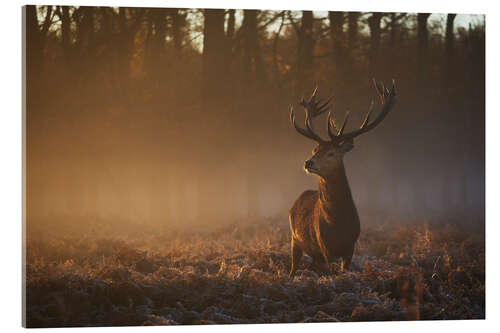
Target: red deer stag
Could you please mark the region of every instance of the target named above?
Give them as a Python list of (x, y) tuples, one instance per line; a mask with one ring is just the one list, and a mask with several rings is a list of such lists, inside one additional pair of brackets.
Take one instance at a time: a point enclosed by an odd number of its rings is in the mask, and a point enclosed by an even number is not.
[(396, 93), (394, 81), (390, 90), (374, 80), (374, 84), (380, 98), (382, 106), (378, 116), (370, 123), (370, 116), (375, 107), (373, 101), (359, 129), (344, 133), (349, 114), (347, 113), (341, 126), (337, 128), (334, 120), (329, 112), (327, 119), (327, 129), (330, 140), (323, 140), (313, 129), (311, 120), (329, 109), (329, 100), (324, 103), (316, 99), (316, 88), (309, 100), (302, 100), (299, 104), (305, 108), (305, 129), (296, 125), (293, 107), (290, 107), (290, 120), (295, 129), (304, 136), (317, 142), (311, 158), (305, 162), (304, 169), (309, 174), (317, 174), (319, 181), (319, 191), (308, 190), (302, 193), (296, 201), (290, 211), (289, 218), (291, 233), (291, 263), (290, 278), (294, 275), (303, 252), (311, 256), (316, 267), (320, 266), (324, 262), (328, 267), (330, 262), (342, 258), (341, 271), (349, 267), (352, 259), (355, 244), (360, 234), (360, 223), (358, 214), (347, 179), (343, 162), (343, 156), (353, 148), (353, 139), (357, 136), (373, 129), (386, 117), (396, 101)]

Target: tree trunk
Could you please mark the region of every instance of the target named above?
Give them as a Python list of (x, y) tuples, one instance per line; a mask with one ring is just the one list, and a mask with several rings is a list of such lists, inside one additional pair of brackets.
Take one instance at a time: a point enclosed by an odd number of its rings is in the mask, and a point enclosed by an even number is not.
[(79, 9), (81, 12), (82, 17), (80, 21), (77, 25), (77, 36), (76, 45), (81, 55), (89, 56), (93, 47), (92, 42), (93, 35), (94, 29), (94, 7), (80, 7)]
[(214, 112), (224, 105), (226, 90), (225, 79), (227, 54), (224, 25), (225, 21), (225, 15), (224, 10), (216, 9), (204, 9), (204, 20), (203, 61), (203, 71), (202, 86), (203, 106), (206, 114)]
[[(228, 80), (228, 70), (227, 66), (228, 52), (225, 31), (225, 11), (220, 9), (204, 9), (204, 24), (202, 88), (202, 112), (199, 117), (201, 123), (210, 123), (209, 129), (207, 125), (198, 132), (204, 154), (199, 155), (200, 163), (204, 166), (198, 171), (198, 175), (202, 181), (198, 189), (199, 197), (199, 215), (205, 217), (212, 217), (214, 209), (211, 207), (213, 190), (210, 186), (215, 178), (220, 167), (220, 161), (215, 153), (226, 140), (224, 128), (229, 123), (225, 121), (229, 109), (228, 102), (228, 91), (229, 87)], [(222, 134), (214, 136), (214, 131)]]
[[(39, 28), (39, 24), (37, 16), (37, 9), (35, 5), (26, 5), (26, 23), (27, 31), (26, 29), (27, 37), (27, 45), (35, 47), (35, 46), (39, 46), (41, 42), (41, 38)], [(34, 51), (38, 51), (38, 48), (33, 48)]]
[[(243, 107), (244, 115), (244, 121), (252, 122), (252, 118), (256, 115), (253, 111), (261, 104), (261, 98), (262, 88), (265, 83), (265, 77), (259, 41), (258, 26), (258, 11), (254, 10), (244, 10), (244, 17), (242, 27), (243, 31), (243, 68), (246, 85), (244, 86), (243, 93), (244, 100), (247, 101)], [(253, 217), (258, 215), (258, 197), (259, 193), (256, 178), (256, 173), (251, 163), (248, 163), (246, 173), (247, 189), (248, 211), (248, 217)]]
[(313, 15), (312, 11), (302, 11), (302, 16), (299, 34), (298, 47), (297, 76), (299, 93), (303, 93), (304, 88), (310, 86), (310, 82), (307, 82), (312, 79), (313, 64), (314, 50), (313, 27)]
[(75, 53), (80, 56), (78, 65), (75, 68), (74, 74), (76, 85), (86, 85), (89, 78), (92, 67), (95, 63), (95, 57), (96, 53), (94, 47), (94, 13), (95, 7), (82, 6), (78, 8), (78, 16), (81, 16), (80, 20), (76, 20), (77, 24), (77, 37), (75, 43)]
[(343, 62), (344, 52), (343, 48), (344, 46), (343, 36), (344, 12), (329, 12), (330, 30), (330, 37), (332, 44), (333, 60), (337, 70), (341, 70), (343, 66)]
[(26, 24), (26, 68), (27, 88), (26, 95), (28, 107), (33, 103), (38, 102), (39, 98), (42, 94), (42, 90), (37, 88), (40, 83), (41, 85), (40, 79), (44, 58), (45, 40), (52, 22), (52, 16), (53, 6), (47, 6), (44, 20), (40, 28), (40, 23), (38, 20), (38, 13), (36, 5), (27, 5), (25, 14)]
[(44, 21), (42, 27), (41, 31), (42, 41), (43, 41), (47, 34), (49, 29), (52, 24), (52, 18), (53, 6), (45, 6), (47, 9)]
[[(145, 12), (136, 10), (132, 12), (130, 8), (119, 7), (118, 22), (119, 31), (117, 36), (114, 40), (110, 41), (115, 49), (116, 63), (112, 64), (113, 72), (115, 90), (118, 99), (127, 99), (131, 98), (130, 94), (131, 62), (133, 55), (134, 40), (138, 30), (143, 22), (142, 18)], [(129, 17), (127, 20), (127, 13)]]
[(370, 31), (370, 73), (371, 77), (378, 77), (379, 74), (377, 70), (379, 65), (378, 57), (379, 58), (380, 34), (380, 25), (382, 17), (382, 13), (373, 13), (371, 17), (368, 20)]
[(446, 55), (450, 57), (451, 59), (452, 52), (453, 54), (454, 41), (454, 21), (456, 17), (456, 14), (448, 14), (447, 17), (446, 28), (445, 43)]
[(347, 44), (346, 61), (344, 66), (347, 74), (344, 78), (345, 82), (346, 80), (348, 84), (351, 78), (355, 76), (354, 70), (355, 68), (355, 62), (354, 57), (355, 53), (358, 43), (358, 31), (359, 29), (358, 24), (358, 20), (361, 13), (355, 12), (349, 12), (347, 16), (348, 18)]
[(227, 27), (227, 31), (226, 36), (227, 34), (227, 39), (232, 42), (234, 38), (235, 28), (235, 11), (236, 10), (232, 9), (228, 11), (229, 14)]
[(280, 25), (278, 29), (275, 33), (272, 46), (273, 61), (274, 69), (274, 79), (275, 83), (280, 90), (282, 87), (281, 72), (279, 63), (278, 58), (278, 44), (280, 37), (282, 31), (285, 23), (285, 16), (286, 12), (284, 10), (281, 15), (281, 21)]
[(34, 86), (38, 81), (41, 68), (43, 50), (42, 49), (42, 38), (37, 17), (37, 9), (35, 5), (27, 5), (26, 8), (26, 67), (27, 89), (27, 98), (28, 102), (31, 100), (32, 92), (36, 92)]
[(164, 8), (156, 8), (150, 11), (149, 23), (151, 38), (148, 37), (149, 43), (148, 42), (146, 63), (147, 69), (151, 76), (151, 80), (153, 87), (152, 93), (155, 99), (161, 100), (164, 96), (163, 88), (161, 83), (169, 78), (168, 73), (173, 70), (164, 65), (166, 53), (166, 44), (167, 22), (168, 9)]
[(445, 96), (450, 96), (450, 87), (452, 86), (453, 78), (453, 63), (454, 41), (454, 21), (457, 14), (448, 14), (446, 23), (445, 46), (444, 64), (443, 65), (444, 73), (442, 81), (443, 85), (442, 91)]
[(428, 68), (427, 69), (428, 61), (428, 36), (427, 21), (430, 15), (431, 14), (425, 13), (419, 13), (417, 16), (417, 42), (418, 40), (417, 49), (418, 60), (417, 77), (417, 95), (425, 94), (425, 82), (427, 78)]
[(345, 19), (343, 12), (329, 12), (330, 32), (330, 37), (332, 45), (332, 55), (333, 53), (332, 61), (334, 65), (335, 70), (335, 74), (334, 87), (335, 91), (342, 91), (344, 79), (348, 74), (345, 67), (346, 60), (345, 39), (343, 28), (343, 26)]
[(397, 27), (396, 13), (390, 13), (389, 15), (390, 19), (388, 24), (389, 26), (389, 45), (391, 50), (393, 50), (395, 46), (396, 41), (397, 31), (398, 25)]
[(32, 168), (33, 164), (32, 144), (33, 140), (31, 136), (34, 127), (32, 107), (35, 103), (33, 96), (38, 90), (35, 85), (37, 84), (41, 57), (36, 54), (40, 51), (40, 40), (37, 15), (36, 10), (36, 6), (32, 5), (27, 5), (24, 10), (26, 43), (25, 45), (26, 61), (24, 71), (26, 82), (25, 94), (26, 104), (26, 140), (25, 145), (26, 149), (25, 156), (25, 167), (26, 169), (23, 182), (27, 190), (25, 197), (24, 205), (26, 216), (25, 216), (27, 223), (23, 223), (23, 228), (28, 228), (30, 222), (35, 208), (31, 198), (36, 190), (36, 186), (33, 185), (35, 177), (34, 178), (36, 168)]
[(243, 69), (246, 83), (251, 86), (260, 85), (263, 83), (264, 77), (262, 61), (260, 50), (259, 39), (257, 27), (257, 18), (258, 10), (244, 10), (244, 17), (242, 26), (244, 43), (243, 56)]
[(69, 65), (71, 60), (71, 44), (70, 27), (71, 21), (70, 23), (69, 6), (60, 6), (61, 18), (61, 30), (62, 44), (65, 60), (67, 65)]
[(167, 9), (163, 8), (157, 8), (152, 11), (152, 22), (154, 26), (154, 52), (158, 54), (163, 54), (165, 47), (165, 43), (167, 28)]
[(357, 46), (358, 34), (358, 21), (360, 14), (361, 13), (355, 12), (349, 12), (348, 15), (348, 47), (350, 52), (352, 53), (353, 49)]
[(180, 54), (182, 47), (182, 42), (183, 40), (181, 31), (185, 24), (185, 18), (181, 13), (180, 15), (179, 9), (175, 8), (168, 8), (168, 14), (171, 20), (171, 28), (172, 38), (174, 45), (174, 49), (177, 54)]
[[(451, 96), (450, 87), (452, 73), (453, 47), (454, 38), (453, 33), (453, 22), (456, 15), (454, 14), (448, 14), (447, 16), (445, 40), (445, 49), (442, 70), (443, 68), (442, 87), (441, 91), (444, 96)], [(443, 190), (444, 210), (454, 211), (457, 215), (461, 215), (460, 204), (453, 206), (452, 196), (453, 194), (453, 181), (455, 180), (451, 173), (452, 167), (450, 167), (443, 178)], [(449, 98), (442, 116), (444, 122), (450, 113), (455, 113), (457, 106), (460, 111), (461, 109), (461, 105), (455, 105), (453, 98)], [(459, 138), (462, 136), (458, 134), (466, 129), (460, 128), (460, 124), (456, 122), (457, 118), (452, 118), (455, 120), (450, 125), (453, 127), (458, 127), (458, 130), (454, 135)], [(466, 161), (460, 161), (459, 165), (460, 171), (464, 171)], [(461, 152), (455, 151), (455, 153), (463, 156)], [(463, 121), (464, 117), (461, 117), (457, 120)], [(450, 123), (450, 119), (446, 120)], [(460, 176), (456, 178), (462, 179)]]

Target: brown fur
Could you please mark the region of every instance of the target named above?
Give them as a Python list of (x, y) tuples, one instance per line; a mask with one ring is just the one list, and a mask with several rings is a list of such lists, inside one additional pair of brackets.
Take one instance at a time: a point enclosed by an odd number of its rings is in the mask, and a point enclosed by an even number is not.
[[(304, 253), (312, 257), (316, 265), (323, 263), (328, 264), (338, 258), (342, 258), (342, 268), (349, 268), (355, 245), (360, 233), (360, 222), (347, 179), (341, 157), (331, 172), (324, 177), (319, 176), (319, 191), (304, 191), (291, 208), (289, 217), (292, 237), (291, 244), (291, 254), (292, 258), (290, 276), (294, 275), (299, 261)], [(314, 157), (320, 153), (315, 153)]]

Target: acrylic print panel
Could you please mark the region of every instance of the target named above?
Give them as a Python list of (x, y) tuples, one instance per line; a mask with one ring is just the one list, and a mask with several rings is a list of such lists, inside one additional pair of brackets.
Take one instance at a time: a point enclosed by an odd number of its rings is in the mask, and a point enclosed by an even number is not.
[(484, 196), (485, 192), (484, 157), (485, 19), (483, 15), (316, 11), (97, 7), (38, 5), (23, 8), (25, 43), (25, 181), (24, 326), (31, 327), (293, 323), (363, 321), (485, 319)]

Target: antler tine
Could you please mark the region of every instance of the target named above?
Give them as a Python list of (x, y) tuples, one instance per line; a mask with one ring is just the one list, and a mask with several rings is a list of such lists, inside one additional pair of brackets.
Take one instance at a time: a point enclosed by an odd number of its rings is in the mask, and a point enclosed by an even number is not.
[(291, 104), (290, 107), (290, 119), (291, 123), (298, 132), (303, 135), (309, 138), (310, 138), (309, 132), (308, 134), (304, 129), (303, 129), (298, 126), (295, 121), (295, 115), (293, 110), (293, 106)]
[(345, 116), (344, 119), (343, 123), (341, 127), (338, 131), (337, 136), (338, 137), (342, 136), (343, 133), (349, 117), (350, 111), (347, 111)]
[(312, 121), (311, 113), (306, 110), (306, 114), (305, 123), (306, 128), (315, 141), (319, 142), (323, 142), (323, 141), (315, 132), (312, 126), (312, 124), (311, 119)]
[(327, 131), (329, 136), (332, 141), (336, 139), (336, 132), (338, 132), (338, 130), (335, 124), (335, 122), (331, 115), (331, 112), (328, 113), (327, 122)]
[(318, 87), (316, 84), (315, 88), (312, 93), (310, 98), (309, 102), (314, 102), (316, 97), (317, 89), (318, 91)]
[(381, 90), (379, 86), (379, 83), (374, 79), (376, 78), (372, 78), (372, 82), (374, 85), (376, 89), (378, 94), (380, 94)]
[(380, 84), (374, 80), (374, 84), (376, 89), (379, 94), (382, 103), (382, 107), (378, 115), (373, 122), (370, 122), (369, 119), (374, 108), (373, 102), (360, 128), (357, 130), (344, 134), (338, 134), (335, 140), (339, 142), (351, 139), (376, 127), (386, 116), (392, 108), (396, 101), (396, 92), (394, 79), (391, 89), (389, 90), (384, 87), (383, 84)]
[(306, 119), (305, 121), (306, 125), (306, 129), (300, 127), (296, 124), (295, 119), (295, 115), (293, 110), (293, 106), (290, 106), (290, 120), (292, 124), (296, 130), (298, 132), (304, 136), (310, 139), (314, 140), (318, 142), (323, 142), (323, 141), (318, 135), (313, 132), (311, 127), (309, 123), (310, 119), (310, 116), (306, 109)]
[[(322, 104), (317, 106), (318, 110), (318, 115), (323, 113), (324, 112), (329, 109), (329, 104), (333, 98), (334, 97), (330, 97)], [(319, 100), (317, 104), (321, 103), (320, 102)]]
[(378, 95), (381, 100), (381, 103), (383, 103), (385, 99), (386, 95), (386, 89), (383, 84), (382, 82), (377, 82), (374, 77), (373, 79), (373, 83), (376, 89)]
[(312, 93), (308, 101), (304, 98), (302, 98), (299, 104), (301, 105), (308, 110), (311, 116), (311, 118), (315, 118), (323, 113), (328, 110), (328, 105), (332, 99), (332, 97), (328, 98), (329, 99), (324, 102), (320, 99), (316, 99), (317, 97), (318, 87), (316, 86)]
[(297, 129), (297, 127), (295, 121), (295, 115), (293, 110), (293, 106), (291, 104), (289, 108), (290, 109), (290, 113), (289, 118), (292, 125)]
[(328, 105), (331, 100), (331, 98), (324, 102), (320, 100), (316, 100), (318, 88), (316, 86), (309, 100), (302, 99), (299, 104), (304, 107), (305, 111), (305, 129), (300, 133), (307, 132), (307, 137), (311, 138), (318, 142), (324, 142), (319, 135), (315, 133), (312, 123), (313, 118), (317, 117), (329, 109)]
[[(385, 87), (384, 84), (373, 79), (374, 86), (381, 101), (382, 107), (378, 115), (374, 121), (370, 122), (370, 118), (375, 108), (372, 100), (368, 111), (359, 129), (343, 134), (349, 118), (349, 110), (346, 114), (342, 126), (338, 130), (330, 111), (328, 114), (327, 121), (327, 129), (331, 142), (341, 142), (351, 139), (376, 127), (386, 116), (392, 108), (395, 103), (397, 98), (396, 94), (395, 81), (392, 79), (392, 86), (390, 90)], [(295, 121), (295, 116), (292, 105), (290, 108), (290, 120), (295, 129), (301, 134), (320, 143), (326, 142), (320, 136), (315, 133), (312, 124), (312, 120), (316, 117), (330, 109), (329, 104), (332, 99), (331, 96), (325, 103), (320, 100), (316, 101), (316, 97), (318, 88), (316, 86), (308, 102), (303, 97), (299, 104), (305, 108), (305, 128), (300, 128)]]
[(362, 124), (360, 127), (361, 129), (365, 128), (365, 127), (369, 121), (370, 116), (374, 109), (374, 101), (372, 100), (368, 111)]

